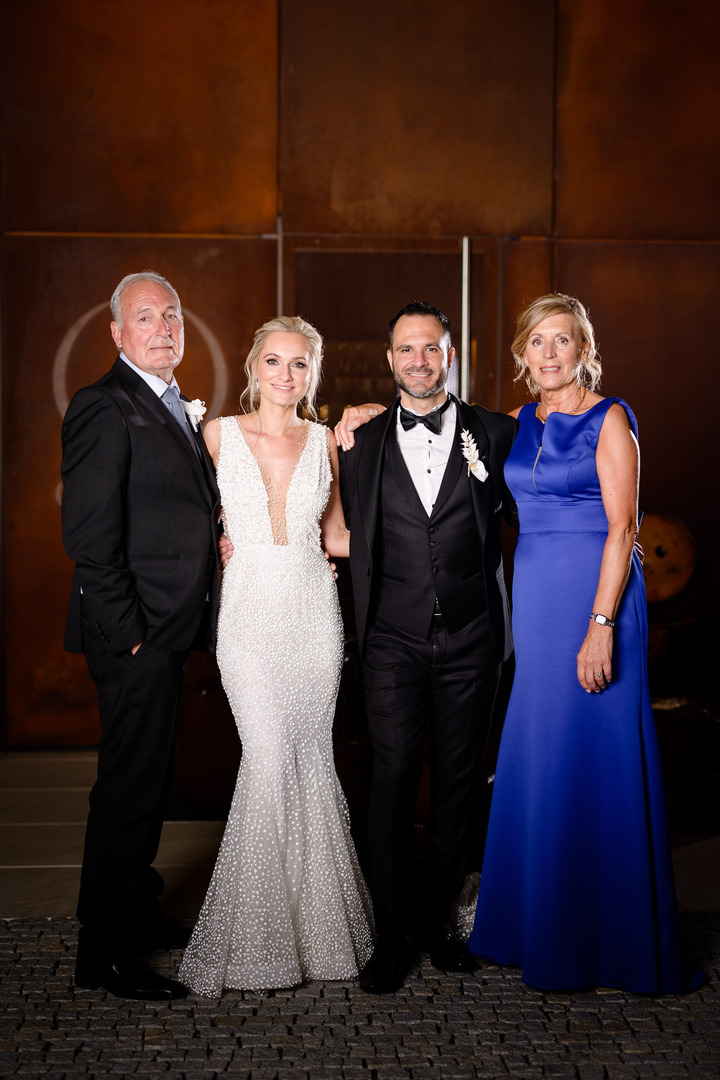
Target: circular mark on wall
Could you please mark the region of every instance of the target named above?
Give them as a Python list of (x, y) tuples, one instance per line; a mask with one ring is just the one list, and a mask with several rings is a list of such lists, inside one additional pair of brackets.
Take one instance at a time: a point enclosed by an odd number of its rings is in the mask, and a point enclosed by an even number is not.
[(643, 568), (645, 580), (647, 599), (651, 602), (667, 600), (681, 591), (690, 579), (695, 565), (696, 548), (694, 538), (685, 524), (675, 515), (647, 513), (643, 518), (638, 538), (644, 549), (645, 555)]
[(61, 416), (65, 414), (69, 401), (66, 383), (66, 376), (69, 359), (72, 350), (78, 337), (87, 324), (101, 311), (108, 308), (108, 303), (104, 302), (88, 310), (75, 321), (65, 335), (56, 353), (53, 368), (52, 386), (54, 399), (58, 410)]
[[(52, 384), (54, 398), (59, 414), (63, 417), (69, 403), (69, 396), (67, 388), (67, 370), (71, 354), (77, 340), (84, 328), (103, 310), (108, 311), (108, 303), (104, 302), (89, 309), (75, 321), (65, 335), (56, 353), (53, 368)], [(226, 361), (218, 340), (205, 322), (188, 309), (183, 308), (183, 317), (191, 323), (200, 334), (210, 354), (214, 377), (213, 396), (208, 409), (208, 419), (218, 415), (222, 409), (227, 392), (228, 379)]]

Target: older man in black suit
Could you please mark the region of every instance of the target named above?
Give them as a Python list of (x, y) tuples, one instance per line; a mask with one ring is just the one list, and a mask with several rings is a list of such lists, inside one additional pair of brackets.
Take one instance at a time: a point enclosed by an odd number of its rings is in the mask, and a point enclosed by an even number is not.
[(157, 852), (173, 763), (184, 672), (189, 648), (213, 648), (217, 583), (217, 484), (192, 403), (190, 422), (173, 374), (185, 349), (181, 300), (170, 283), (152, 271), (124, 277), (111, 299), (111, 332), (119, 354), (110, 372), (72, 398), (62, 426), (64, 491), (62, 509), (64, 546), (76, 564), (65, 639), (66, 650), (83, 652), (97, 689), (101, 728), (97, 780), (91, 792), (78, 910), (81, 923), (75, 985), (90, 988), (102, 986), (118, 996), (155, 1000), (184, 996), (186, 988), (151, 971), (140, 958), (145, 952), (182, 942), (177, 930), (162, 915), (158, 899), (164, 883), (151, 864)]
[(431, 796), (426, 847), (427, 894), (424, 914), (424, 935), (434, 965), (446, 970), (470, 970), (470, 957), (450, 925), (451, 909), (464, 881), (473, 797), (479, 776), (501, 664), (512, 648), (500, 545), (500, 516), (516, 523), (516, 510), (503, 480), (503, 464), (515, 435), (513, 419), (457, 400), (445, 393), (447, 374), (454, 357), (449, 320), (433, 306), (418, 301), (402, 309), (390, 323), (388, 360), (401, 395), (393, 406), (357, 431), (355, 445), (340, 457), (341, 494), (350, 535), (350, 561), (373, 759), (369, 831), (371, 886), (379, 939), (359, 981), (369, 992), (390, 992), (401, 986), (411, 955), (406, 941), (417, 899), (412, 895), (413, 828), (422, 764), (426, 720), (430, 714)]

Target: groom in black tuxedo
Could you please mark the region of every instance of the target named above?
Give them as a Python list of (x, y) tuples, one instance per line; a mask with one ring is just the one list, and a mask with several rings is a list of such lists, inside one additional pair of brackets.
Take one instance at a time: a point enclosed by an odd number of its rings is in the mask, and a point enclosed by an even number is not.
[[(426, 846), (427, 898), (423, 932), (433, 965), (448, 971), (471, 970), (470, 956), (450, 925), (451, 910), (464, 881), (473, 805), (502, 661), (513, 651), (500, 546), (500, 515), (516, 525), (516, 508), (503, 480), (503, 466), (516, 432), (513, 419), (449, 397), (444, 387), (454, 355), (448, 318), (430, 304), (415, 302), (402, 309), (390, 323), (388, 360), (401, 395), (392, 407), (356, 432), (354, 447), (340, 456), (341, 494), (350, 534), (350, 562), (373, 760), (369, 830), (371, 886), (379, 941), (359, 981), (368, 992), (392, 992), (401, 985), (410, 962), (407, 934), (416, 906), (412, 890), (415, 813), (422, 767), (426, 720), (430, 718), (431, 793)], [(468, 450), (473, 466), (463, 454), (463, 431), (475, 442)]]
[(78, 909), (81, 924), (75, 983), (85, 988), (102, 986), (118, 996), (155, 1000), (184, 996), (186, 988), (151, 971), (138, 957), (148, 951), (183, 943), (181, 930), (164, 919), (158, 902), (163, 880), (151, 865), (157, 852), (173, 763), (184, 672), (189, 648), (213, 648), (217, 586), (217, 489), (214, 470), (197, 424), (188, 422), (173, 372), (183, 357), (184, 337), (180, 299), (168, 281), (151, 271), (124, 277), (113, 294), (111, 332), (119, 354), (110, 372), (72, 397), (63, 424), (63, 540), (75, 568), (65, 639), (66, 650), (84, 653), (97, 691), (101, 728), (97, 780), (91, 792)]

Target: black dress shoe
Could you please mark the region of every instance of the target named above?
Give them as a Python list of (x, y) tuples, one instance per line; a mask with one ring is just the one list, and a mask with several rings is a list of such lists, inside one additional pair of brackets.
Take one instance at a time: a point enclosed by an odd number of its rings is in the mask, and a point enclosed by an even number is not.
[(149, 969), (136, 959), (100, 960), (81, 959), (76, 965), (75, 984), (79, 988), (92, 989), (103, 988), (115, 996), (140, 1000), (165, 1001), (185, 997), (189, 990), (180, 983), (163, 977)]
[(449, 923), (432, 928), (427, 937), (427, 942), (431, 963), (435, 967), (448, 972), (472, 972), (476, 966), (476, 962), (470, 954), (466, 945), (456, 935)]
[(369, 993), (394, 993), (401, 987), (412, 961), (412, 954), (407, 944), (387, 941), (380, 939), (376, 944), (372, 954), (359, 976), (359, 983), (362, 989)]

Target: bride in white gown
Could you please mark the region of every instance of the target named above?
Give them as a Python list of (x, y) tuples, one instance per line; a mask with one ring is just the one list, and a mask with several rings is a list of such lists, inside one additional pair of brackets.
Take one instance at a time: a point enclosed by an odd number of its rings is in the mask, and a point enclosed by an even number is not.
[(218, 997), (223, 988), (268, 989), (294, 986), (307, 979), (352, 979), (372, 952), (370, 901), (351, 840), (346, 803), (333, 765), (332, 726), (343, 652), (343, 631), (334, 577), (320, 545), (332, 556), (348, 555), (348, 540), (338, 491), (336, 443), (326, 428), (298, 417), (297, 406), (302, 400), (312, 414), (320, 373), (323, 340), (314, 328), (299, 318), (279, 317), (259, 328), (246, 362), (248, 413), (210, 421), (203, 434), (216, 466), (226, 533), (235, 549), (223, 577), (217, 643), (218, 664), (242, 743), (242, 757), (235, 793), (210, 887), (180, 969), (180, 980), (199, 993)]

